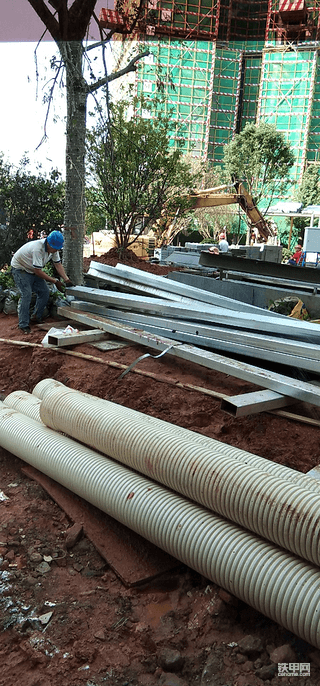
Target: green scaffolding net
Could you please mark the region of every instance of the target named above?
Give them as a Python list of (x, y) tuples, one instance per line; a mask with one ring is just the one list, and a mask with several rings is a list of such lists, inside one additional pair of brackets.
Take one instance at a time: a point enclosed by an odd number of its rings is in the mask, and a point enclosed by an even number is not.
[(295, 47), (283, 45), (267, 45), (261, 41), (231, 41), (226, 45), (220, 42), (181, 40), (169, 37), (149, 41), (148, 45), (153, 54), (152, 59), (139, 66), (137, 80), (137, 93), (153, 94), (162, 83), (163, 97), (161, 108), (171, 119), (171, 146), (181, 145), (184, 152), (219, 165), (223, 162), (224, 146), (249, 123), (258, 123), (262, 121), (272, 124), (285, 135), (291, 144), (295, 154), (295, 162), (291, 172), (292, 185), (288, 192), (290, 197), (301, 180), (305, 167), (310, 163), (320, 162), (320, 59), (317, 45), (312, 43)]
[(286, 49), (265, 49), (262, 66), (258, 114), (258, 121), (264, 121), (274, 125), (279, 131), (283, 132), (292, 145), (295, 155), (295, 163), (291, 172), (292, 179), (295, 183), (300, 181), (308, 155), (308, 133), (312, 118), (314, 85), (317, 63), (317, 51), (313, 49), (290, 50)]

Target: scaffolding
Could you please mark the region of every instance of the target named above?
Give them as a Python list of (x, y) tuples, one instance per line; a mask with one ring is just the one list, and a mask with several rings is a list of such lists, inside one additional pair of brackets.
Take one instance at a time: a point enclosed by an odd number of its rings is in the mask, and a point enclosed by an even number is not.
[[(171, 145), (181, 147), (184, 152), (219, 166), (223, 161), (224, 146), (249, 123), (256, 124), (263, 121), (274, 125), (291, 142), (295, 155), (295, 162), (291, 172), (292, 184), (289, 193), (299, 183), (307, 165), (320, 162), (320, 47), (316, 40), (320, 37), (320, 0), (194, 0), (176, 5), (172, 0), (144, 0), (134, 36), (124, 37), (124, 44), (128, 45), (133, 37), (150, 48), (151, 56), (137, 65), (136, 80), (137, 94), (152, 95), (160, 86), (163, 93), (162, 111), (171, 119)], [(130, 5), (131, 12), (135, 0), (122, 0), (122, 17)], [(153, 24), (145, 21), (153, 15)], [(152, 32), (147, 32), (147, 26), (153, 26)]]
[(137, 37), (141, 38), (149, 36), (159, 37), (168, 36), (178, 38), (194, 40), (222, 40), (226, 41), (241, 40), (249, 41), (264, 40), (266, 31), (267, 20), (270, 16), (270, 0), (139, 0), (117, 0), (115, 10), (102, 8), (99, 19), (101, 28), (109, 28), (121, 34), (126, 34), (130, 32), (130, 25), (135, 24), (135, 30), (131, 37)]
[(162, 110), (171, 120), (171, 144), (182, 148), (184, 152), (219, 165), (223, 163), (225, 145), (249, 123), (256, 124), (266, 122), (274, 125), (277, 130), (283, 133), (292, 146), (295, 156), (295, 162), (291, 171), (292, 184), (289, 193), (300, 183), (307, 164), (320, 163), (320, 58), (318, 46), (310, 44), (294, 47), (288, 45), (266, 46), (263, 42), (252, 44), (236, 42), (225, 45), (209, 41), (178, 41), (169, 37), (148, 42), (152, 57), (152, 64), (139, 65), (136, 77), (137, 93), (154, 93), (161, 80), (163, 92)]
[(306, 156), (306, 164), (320, 163), (320, 57), (318, 52), (315, 59), (316, 59), (315, 75), (313, 85), (313, 94), (310, 112), (310, 118)]
[(231, 41), (239, 40), (244, 41), (260, 41), (265, 39), (266, 26), (269, 10), (270, 0), (221, 0), (218, 31), (218, 38), (222, 40)]
[(146, 0), (144, 7), (144, 11), (139, 21), (139, 30), (147, 35), (156, 35), (160, 37), (165, 35), (189, 39), (195, 38), (207, 40), (210, 39), (214, 40), (217, 38), (219, 21), (219, 10), (220, 0), (189, 0), (178, 2), (171, 0)]
[(161, 111), (171, 120), (171, 144), (180, 146), (187, 154), (220, 164), (223, 159), (223, 147), (248, 123), (255, 123), (257, 111), (263, 44), (255, 44), (252, 52), (240, 49), (236, 45), (229, 47), (206, 41), (178, 41), (169, 37), (162, 40), (148, 40), (151, 57), (138, 67), (136, 74), (136, 85), (137, 93), (146, 96), (154, 94), (160, 83), (163, 96)]
[(207, 158), (217, 164), (221, 164), (223, 157), (223, 151), (225, 144), (232, 140), (237, 128), (237, 123), (239, 115), (239, 98), (241, 79), (242, 55), (241, 50), (231, 49), (224, 47), (216, 51), (211, 106), (210, 123), (207, 153)]
[(289, 48), (268, 48), (264, 50), (261, 73), (260, 90), (258, 100), (257, 123), (263, 121), (274, 125), (278, 131), (282, 132), (291, 143), (295, 156), (295, 163), (291, 171), (292, 181), (296, 183), (300, 182), (308, 157), (308, 145), (310, 128), (315, 115), (313, 104), (313, 96), (318, 63), (317, 50), (313, 48), (287, 49)]
[(120, 34), (128, 34), (134, 25), (134, 30), (130, 38), (142, 38), (148, 36), (161, 37), (166, 36), (194, 40), (255, 41), (265, 41), (278, 44), (299, 43), (306, 41), (317, 41), (320, 37), (320, 0), (117, 0), (115, 9), (102, 9), (99, 18), (101, 28), (109, 28)]
[(218, 35), (220, 0), (182, 0), (178, 3), (173, 0), (126, 0), (118, 0), (115, 11), (107, 9), (102, 9), (99, 18), (100, 28), (108, 28), (123, 34), (129, 33), (130, 24), (134, 21), (135, 29), (130, 38), (153, 36), (171, 36), (184, 39), (194, 39), (215, 40)]
[(266, 26), (266, 40), (274, 42), (278, 44), (286, 44), (290, 43), (297, 44), (305, 42), (316, 41), (320, 39), (320, 0), (269, 0), (268, 16)]
[(197, 157), (206, 158), (206, 143), (208, 136), (208, 113), (211, 109), (212, 79), (212, 71), (214, 64), (216, 47), (214, 42), (196, 41), (177, 41), (167, 37), (162, 40), (148, 41), (148, 46), (152, 56), (139, 66), (136, 75), (136, 85), (137, 93), (147, 96), (155, 92), (160, 82), (164, 96), (161, 111), (170, 118), (171, 128), (171, 145), (182, 147), (185, 153), (189, 153)]

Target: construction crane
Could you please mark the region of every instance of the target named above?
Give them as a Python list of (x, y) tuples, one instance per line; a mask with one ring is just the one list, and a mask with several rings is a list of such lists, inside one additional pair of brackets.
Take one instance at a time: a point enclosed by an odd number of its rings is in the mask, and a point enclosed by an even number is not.
[[(222, 193), (225, 189), (230, 188), (230, 184), (213, 188), (199, 190), (185, 196), (181, 196), (181, 200), (190, 200), (190, 210), (236, 204), (240, 205), (247, 217), (250, 230), (255, 230), (256, 235), (266, 241), (275, 234), (271, 224), (265, 220), (254, 202), (252, 197), (241, 182), (233, 183), (234, 192)], [(173, 218), (164, 208), (161, 218), (157, 220), (148, 235), (141, 235), (129, 246), (139, 257), (146, 258), (152, 253), (155, 247), (161, 247), (170, 243), (180, 230), (177, 224), (179, 217), (179, 209)], [(114, 236), (106, 236), (101, 232), (92, 234), (93, 245), (92, 250), (93, 254), (99, 249), (101, 254), (116, 245)]]
[[(275, 237), (275, 232), (271, 223), (264, 219), (257, 207), (253, 199), (244, 186), (242, 182), (234, 182), (232, 186), (236, 192), (230, 192), (222, 193), (223, 190), (230, 189), (231, 184), (222, 186), (195, 191), (192, 193), (181, 197), (182, 200), (186, 200), (190, 202), (190, 210), (215, 207), (220, 207), (225, 205), (238, 204), (246, 214), (250, 230), (254, 232), (257, 238), (260, 236), (263, 240), (267, 241), (269, 237)], [(155, 237), (156, 247), (161, 247), (170, 243), (180, 230), (178, 225), (179, 215), (179, 209), (176, 213), (174, 218), (167, 213), (165, 208), (162, 213), (162, 217), (157, 221), (153, 227), (153, 232)]]
[(234, 193), (221, 193), (227, 188), (231, 188), (228, 185), (207, 189), (196, 191), (195, 193), (188, 196), (193, 203), (192, 209), (211, 207), (215, 207), (233, 204), (238, 204), (246, 214), (249, 224), (250, 229), (253, 230), (266, 241), (275, 235), (271, 225), (264, 218), (258, 209), (253, 199), (244, 186), (242, 182), (237, 182), (233, 184), (235, 191)]

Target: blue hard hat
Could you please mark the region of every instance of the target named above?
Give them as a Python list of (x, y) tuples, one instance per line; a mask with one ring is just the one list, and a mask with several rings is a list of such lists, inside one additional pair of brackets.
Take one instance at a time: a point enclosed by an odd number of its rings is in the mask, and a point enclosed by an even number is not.
[(56, 250), (60, 250), (63, 246), (64, 242), (64, 238), (61, 232), (56, 230), (50, 233), (47, 238), (47, 242), (50, 247)]

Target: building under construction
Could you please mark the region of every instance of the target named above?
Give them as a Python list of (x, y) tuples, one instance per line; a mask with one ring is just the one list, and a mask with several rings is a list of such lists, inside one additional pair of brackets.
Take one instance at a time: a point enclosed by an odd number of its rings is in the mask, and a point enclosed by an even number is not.
[(319, 162), (320, 116), (320, 0), (179, 0), (145, 0), (139, 7), (125, 0), (114, 11), (106, 9), (101, 12), (100, 19), (102, 27), (113, 29), (116, 37), (147, 43), (151, 53), (150, 57), (142, 61), (136, 73), (137, 92), (147, 95), (159, 89), (159, 82), (166, 95), (163, 106), (172, 121), (172, 143), (184, 142), (184, 149), (193, 155), (218, 164), (222, 162), (224, 145), (249, 122), (254, 123), (265, 121), (276, 126), (290, 141), (297, 157), (292, 173), (292, 181), (298, 184), (307, 164)]

